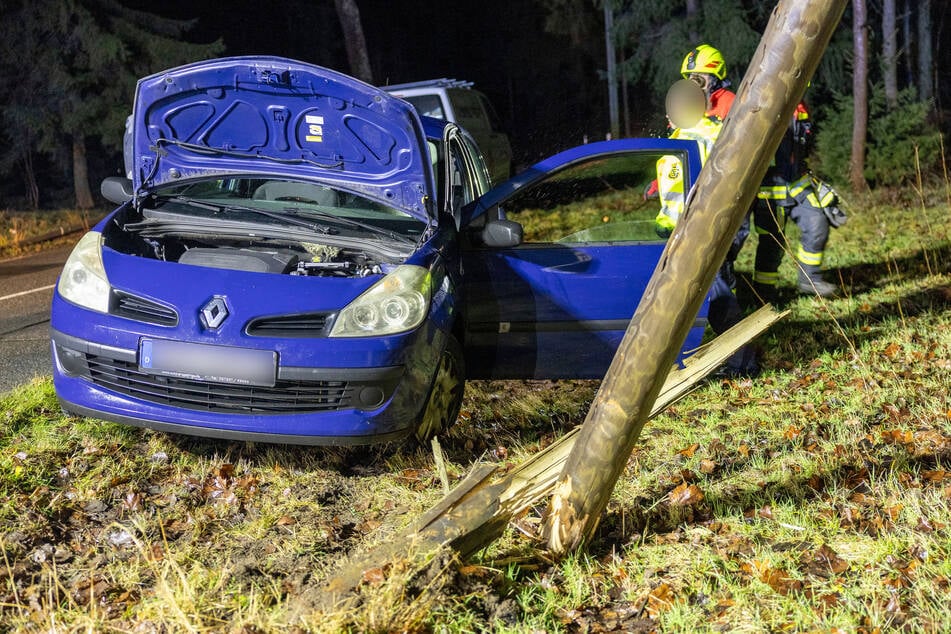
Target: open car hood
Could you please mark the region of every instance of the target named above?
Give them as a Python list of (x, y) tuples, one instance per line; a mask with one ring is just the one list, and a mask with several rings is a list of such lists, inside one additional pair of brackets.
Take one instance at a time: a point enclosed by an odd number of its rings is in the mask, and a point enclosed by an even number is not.
[(354, 78), (317, 66), (278, 57), (252, 56), (210, 60), (178, 67), (141, 79), (137, 85), (133, 115), (133, 184), (137, 196), (157, 186), (207, 176), (258, 175), (315, 180), (349, 189), (425, 220), (428, 216), (426, 203), (434, 190), (428, 152), (418, 116), (411, 105)]

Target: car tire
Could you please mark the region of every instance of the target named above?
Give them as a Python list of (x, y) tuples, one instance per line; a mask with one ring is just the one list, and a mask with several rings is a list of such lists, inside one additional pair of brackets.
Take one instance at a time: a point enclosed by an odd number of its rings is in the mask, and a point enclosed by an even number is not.
[(414, 435), (418, 442), (426, 442), (457, 421), (463, 397), (465, 382), (465, 372), (463, 350), (458, 340), (454, 336), (449, 335), (439, 363), (427, 401), (418, 419)]

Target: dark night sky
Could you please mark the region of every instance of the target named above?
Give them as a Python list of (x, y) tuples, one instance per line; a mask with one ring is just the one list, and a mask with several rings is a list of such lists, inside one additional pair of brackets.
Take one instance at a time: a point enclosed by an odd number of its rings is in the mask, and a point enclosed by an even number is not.
[[(581, 143), (585, 134), (592, 140), (603, 137), (607, 127), (607, 85), (598, 75), (604, 64), (603, 42), (599, 36), (585, 51), (571, 46), (567, 38), (544, 32), (545, 11), (536, 0), (453, 0), (444, 3), (431, 0), (358, 0), (376, 84), (397, 83), (448, 76), (472, 81), (493, 101), (513, 141), (516, 162), (523, 165), (554, 152)], [(228, 55), (265, 54), (286, 56), (348, 72), (348, 64), (333, 0), (232, 0), (223, 3), (206, 0), (125, 0), (123, 4), (177, 18), (199, 18), (191, 38), (204, 42), (223, 37)], [(634, 134), (641, 133), (653, 114), (654, 105), (640, 101), (632, 88), (630, 108)], [(951, 29), (943, 29), (943, 18), (936, 24), (939, 43), (936, 59), (951, 46)], [(950, 82), (941, 81), (938, 86), (948, 91)]]
[[(517, 161), (524, 163), (582, 142), (584, 134), (596, 139), (606, 131), (606, 86), (597, 73), (604, 61), (571, 48), (566, 38), (544, 33), (545, 11), (535, 1), (461, 0), (443, 3), (430, 0), (358, 0), (376, 82), (380, 85), (450, 76), (471, 81), (491, 98), (513, 140)], [(199, 19), (191, 38), (204, 42), (222, 36), (229, 55), (266, 54), (286, 56), (348, 72), (340, 27), (332, 0), (289, 0), (266, 3), (253, 0), (232, 0), (228, 3), (176, 0), (157, 4), (135, 0), (124, 4), (170, 17)]]

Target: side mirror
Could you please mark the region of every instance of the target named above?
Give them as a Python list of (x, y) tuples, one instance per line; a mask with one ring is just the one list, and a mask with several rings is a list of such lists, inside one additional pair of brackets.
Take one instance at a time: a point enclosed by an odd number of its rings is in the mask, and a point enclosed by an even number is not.
[(100, 189), (103, 196), (108, 200), (117, 204), (122, 204), (132, 199), (134, 195), (132, 181), (127, 178), (115, 176), (105, 178), (102, 182)]
[(481, 233), (482, 241), (486, 246), (494, 248), (508, 248), (517, 246), (521, 243), (523, 235), (523, 228), (521, 224), (513, 221), (502, 219), (492, 220), (487, 222)]

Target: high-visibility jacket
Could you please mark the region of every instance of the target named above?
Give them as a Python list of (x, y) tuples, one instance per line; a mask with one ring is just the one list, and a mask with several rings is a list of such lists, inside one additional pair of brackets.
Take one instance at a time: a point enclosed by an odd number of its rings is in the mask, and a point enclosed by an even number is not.
[[(670, 235), (684, 209), (685, 203), (684, 184), (685, 180), (683, 166), (679, 157), (665, 154), (656, 162), (658, 192), (662, 208), (655, 219), (655, 225), (658, 233), (663, 236)], [(722, 128), (722, 122), (712, 117), (704, 117), (692, 128), (677, 128), (671, 133), (670, 138), (694, 140), (698, 143), (702, 165), (707, 157)]]

